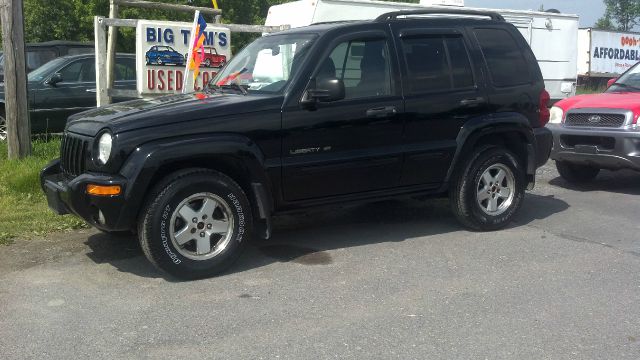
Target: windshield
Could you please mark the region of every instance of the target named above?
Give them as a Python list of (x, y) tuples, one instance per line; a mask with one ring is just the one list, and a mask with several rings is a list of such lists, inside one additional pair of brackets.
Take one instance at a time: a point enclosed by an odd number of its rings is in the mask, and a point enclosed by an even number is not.
[(49, 62), (34, 70), (28, 74), (28, 81), (41, 81), (52, 74), (55, 71), (66, 61), (62, 58), (58, 58)]
[(606, 92), (640, 92), (640, 62), (633, 67), (617, 79), (613, 85), (606, 90)]
[(237, 54), (219, 74), (208, 84), (212, 87), (224, 87), (228, 85), (237, 87), (241, 86), (249, 92), (257, 92), (276, 93), (282, 91), (296, 71), (308, 53), (309, 48), (318, 35), (312, 34), (291, 34), (287, 35), (268, 35), (254, 41)]

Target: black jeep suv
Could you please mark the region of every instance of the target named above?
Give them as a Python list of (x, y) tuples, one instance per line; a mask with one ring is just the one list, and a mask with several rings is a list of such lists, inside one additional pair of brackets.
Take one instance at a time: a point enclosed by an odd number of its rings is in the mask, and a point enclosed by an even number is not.
[(41, 181), (51, 207), (60, 214), (75, 213), (105, 232), (136, 231), (146, 257), (159, 268), (184, 279), (214, 275), (231, 265), (253, 233), (267, 239), (271, 233), (271, 216), (288, 211), (329, 204), (431, 194), (449, 194), (454, 214), (467, 227), (478, 230), (495, 230), (507, 225), (522, 204), (525, 188), (533, 188), (536, 168), (547, 162), (553, 137), (544, 126), (549, 118), (547, 94), (536, 59), (521, 34), (498, 14), (463, 10), (390, 12), (374, 20), (317, 24), (261, 37), (237, 54), (203, 92), (129, 101), (70, 116), (62, 142), (61, 157), (42, 170)]

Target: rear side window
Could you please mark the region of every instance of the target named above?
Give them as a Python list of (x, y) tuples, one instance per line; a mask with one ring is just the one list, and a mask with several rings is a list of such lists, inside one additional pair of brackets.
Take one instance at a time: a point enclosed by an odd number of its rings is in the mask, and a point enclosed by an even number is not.
[(423, 37), (412, 37), (403, 39), (403, 50), (409, 75), (409, 81), (410, 91), (417, 92), (440, 91), (470, 87), (474, 85), (473, 75), (467, 52), (462, 37), (427, 36)]
[(475, 33), (490, 72), (494, 86), (505, 87), (526, 84), (530, 82), (529, 67), (516, 41), (510, 33), (503, 29), (476, 29)]

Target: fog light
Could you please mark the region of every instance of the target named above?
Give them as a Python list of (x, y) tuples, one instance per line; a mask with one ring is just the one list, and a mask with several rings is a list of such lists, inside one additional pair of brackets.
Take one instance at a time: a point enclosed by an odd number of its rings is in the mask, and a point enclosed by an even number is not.
[(87, 193), (91, 195), (102, 196), (110, 196), (119, 195), (121, 192), (121, 186), (117, 185), (109, 185), (109, 186), (89, 184), (87, 187)]
[(97, 220), (99, 224), (104, 225), (106, 222), (106, 220), (102, 211), (100, 209), (98, 212), (98, 218)]

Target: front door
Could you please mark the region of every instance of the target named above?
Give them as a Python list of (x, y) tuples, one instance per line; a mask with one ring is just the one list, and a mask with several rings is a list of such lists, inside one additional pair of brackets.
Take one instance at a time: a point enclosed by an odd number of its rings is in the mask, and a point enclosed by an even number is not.
[(32, 128), (38, 132), (59, 132), (63, 130), (67, 119), (70, 115), (92, 108), (96, 107), (95, 78), (95, 60), (91, 58), (86, 58), (69, 63), (59, 70), (62, 80), (55, 84), (42, 86), (34, 92), (34, 105), (31, 115)]
[(391, 54), (388, 35), (383, 29), (370, 33), (347, 36), (335, 39), (320, 58), (311, 77), (317, 82), (324, 78), (336, 78), (342, 80), (345, 86), (345, 99), (331, 102), (319, 102), (314, 108), (308, 109), (297, 107), (285, 110), (283, 114), (283, 194), (286, 201), (293, 201), (357, 193), (394, 187), (400, 177), (402, 154), (401, 143), (403, 102), (397, 80), (397, 64)]

